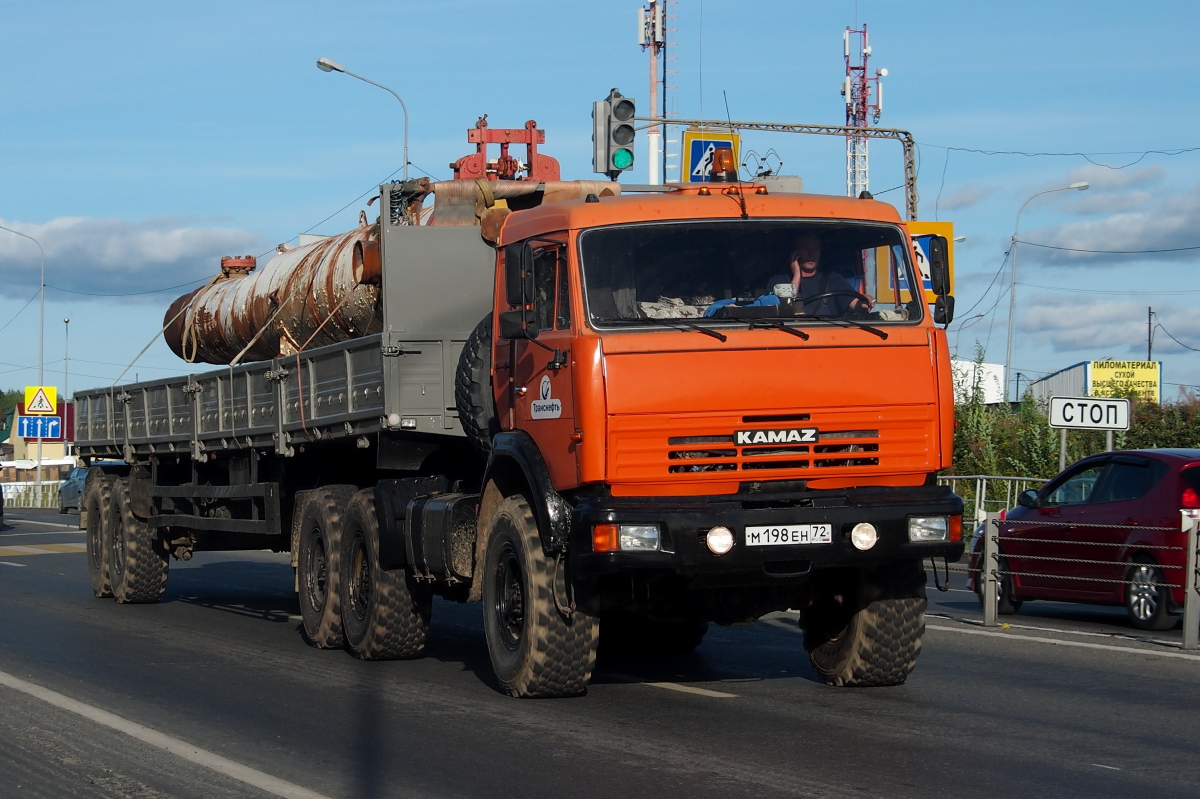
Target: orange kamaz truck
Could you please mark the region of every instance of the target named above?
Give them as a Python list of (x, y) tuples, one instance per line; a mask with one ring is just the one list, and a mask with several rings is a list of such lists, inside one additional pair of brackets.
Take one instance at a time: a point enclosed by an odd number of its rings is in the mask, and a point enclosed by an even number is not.
[[(150, 603), (162, 597), (171, 561), (205, 550), (270, 549), (291, 554), (304, 629), (314, 647), (343, 647), (364, 660), (420, 657), (432, 619), (433, 597), (481, 604), (487, 646), (499, 684), (514, 697), (568, 696), (585, 692), (599, 648), (684, 652), (700, 644), (710, 624), (745, 624), (773, 611), (798, 610), (808, 657), (824, 679), (834, 685), (902, 684), (919, 654), (926, 606), (923, 560), (960, 557), (962, 502), (934, 478), (952, 462), (952, 388), (945, 330), (952, 307), (943, 239), (928, 249), (930, 296), (916, 267), (911, 234), (893, 207), (875, 200), (788, 193), (737, 179), (632, 193), (609, 181), (559, 181), (557, 162), (535, 152), (536, 125), (523, 129), (531, 146), (528, 161), (464, 157), (450, 181), (415, 180), (382, 185), (376, 223), (281, 252), (260, 271), (253, 258), (231, 258), (207, 286), (175, 303), (165, 318), (169, 342), (186, 361), (221, 365), (167, 379), (78, 392), (76, 441), (82, 456), (123, 460), (124, 468), (93, 467), (84, 493), (89, 572), (96, 595)], [(499, 139), (482, 124), (479, 151)]]

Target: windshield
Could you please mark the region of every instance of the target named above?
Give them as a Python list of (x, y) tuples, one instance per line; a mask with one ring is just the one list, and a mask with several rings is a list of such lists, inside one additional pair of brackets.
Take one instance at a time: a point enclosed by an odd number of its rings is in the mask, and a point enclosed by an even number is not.
[(908, 323), (920, 320), (924, 311), (923, 291), (915, 292), (911, 257), (900, 229), (891, 225), (854, 222), (737, 220), (630, 225), (585, 231), (578, 240), (590, 323), (597, 328), (627, 326), (640, 320), (707, 319), (713, 323), (766, 318), (794, 319), (805, 324), (844, 319), (889, 323)]

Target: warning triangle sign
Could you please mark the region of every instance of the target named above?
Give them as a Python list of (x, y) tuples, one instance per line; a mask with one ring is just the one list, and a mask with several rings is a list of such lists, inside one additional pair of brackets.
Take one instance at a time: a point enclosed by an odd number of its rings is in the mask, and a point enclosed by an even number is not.
[(56, 410), (55, 405), (48, 395), (46, 387), (38, 387), (27, 400), (24, 413), (32, 415), (53, 415)]

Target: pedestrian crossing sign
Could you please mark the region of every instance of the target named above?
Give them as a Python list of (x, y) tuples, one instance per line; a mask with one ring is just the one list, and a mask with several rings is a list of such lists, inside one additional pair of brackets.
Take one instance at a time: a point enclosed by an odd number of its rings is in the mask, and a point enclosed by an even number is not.
[(731, 148), (734, 152), (735, 162), (740, 154), (740, 135), (731, 131), (688, 129), (683, 132), (683, 151), (685, 158), (685, 170), (682, 178), (683, 182), (709, 182), (716, 148)]
[(25, 393), (24, 414), (29, 415), (56, 415), (57, 405), (56, 386), (25, 386)]

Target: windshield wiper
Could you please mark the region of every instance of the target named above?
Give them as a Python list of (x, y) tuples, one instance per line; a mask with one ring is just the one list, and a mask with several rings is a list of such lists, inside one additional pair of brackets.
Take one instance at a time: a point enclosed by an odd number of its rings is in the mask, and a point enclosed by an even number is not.
[(808, 341), (810, 335), (802, 330), (794, 328), (779, 320), (763, 319), (756, 319), (750, 321), (748, 329), (763, 328), (768, 328), (782, 330)]
[(594, 320), (603, 323), (641, 324), (650, 323), (686, 332), (693, 330), (717, 339), (722, 342), (727, 341), (727, 336), (718, 331), (695, 324), (680, 320), (671, 320), (646, 317), (648, 318), (628, 319), (623, 318), (617, 319), (600, 319)]
[(821, 321), (830, 322), (842, 326), (859, 328), (871, 333), (885, 340), (888, 338), (888, 334), (883, 331), (852, 319), (847, 319), (839, 317), (823, 316), (808, 316), (807, 318), (815, 319)]

